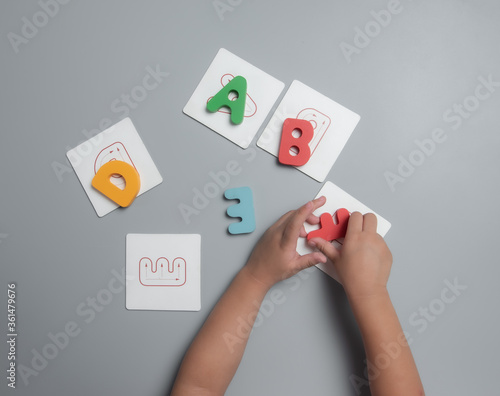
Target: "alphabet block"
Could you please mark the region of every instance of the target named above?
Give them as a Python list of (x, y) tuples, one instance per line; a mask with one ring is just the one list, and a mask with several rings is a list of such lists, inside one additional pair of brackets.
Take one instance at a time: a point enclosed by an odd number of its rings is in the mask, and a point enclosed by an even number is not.
[[(114, 202), (122, 207), (128, 207), (133, 202), (140, 190), (140, 178), (139, 174), (135, 168), (124, 161), (114, 160), (107, 163), (100, 167), (92, 181), (92, 186)], [(123, 190), (111, 183), (110, 178), (114, 175), (119, 175), (124, 179), (126, 184)]]
[(252, 191), (249, 187), (241, 187), (239, 188), (234, 188), (226, 190), (224, 194), (225, 198), (231, 200), (235, 199), (239, 200), (239, 203), (229, 207), (227, 210), (227, 215), (231, 217), (241, 218), (241, 222), (233, 223), (229, 225), (228, 230), (230, 234), (239, 234), (250, 233), (254, 231), (256, 227)]
[[(314, 128), (308, 120), (289, 118), (284, 121), (283, 125), (279, 152), (278, 156), (279, 162), (286, 165), (301, 166), (305, 165), (309, 160), (311, 156), (311, 151), (309, 145), (314, 135)], [(292, 133), (296, 129), (300, 130), (301, 134), (299, 137), (294, 137)], [(296, 155), (292, 155), (290, 152), (292, 148), (295, 148)]]
[(312, 231), (306, 236), (308, 241), (313, 238), (318, 237), (322, 238), (330, 242), (340, 238), (345, 237), (346, 232), (349, 218), (350, 214), (346, 209), (342, 208), (337, 210), (336, 215), (337, 220), (337, 224), (334, 223), (332, 215), (329, 213), (323, 213), (320, 217), (320, 229)]
[[(245, 78), (241, 76), (236, 76), (219, 91), (207, 104), (207, 110), (213, 113), (218, 111), (222, 107), (227, 106), (231, 111), (231, 121), (235, 124), (242, 124), (244, 117), (245, 107), (247, 92), (247, 82)], [(229, 94), (234, 91), (238, 97), (234, 100), (229, 99)]]

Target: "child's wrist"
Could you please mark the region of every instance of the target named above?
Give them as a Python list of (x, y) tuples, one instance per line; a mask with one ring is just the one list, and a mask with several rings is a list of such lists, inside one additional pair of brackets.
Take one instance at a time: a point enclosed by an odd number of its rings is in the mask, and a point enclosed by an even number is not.
[(273, 286), (272, 282), (267, 282), (263, 280), (255, 274), (247, 264), (240, 270), (240, 274), (251, 284), (257, 289), (261, 290), (262, 292), (267, 293), (272, 286)]
[(346, 294), (349, 302), (352, 308), (355, 309), (366, 307), (375, 308), (379, 306), (384, 305), (388, 303), (392, 304), (388, 291), (386, 287), (368, 293), (360, 293), (350, 292), (346, 290)]

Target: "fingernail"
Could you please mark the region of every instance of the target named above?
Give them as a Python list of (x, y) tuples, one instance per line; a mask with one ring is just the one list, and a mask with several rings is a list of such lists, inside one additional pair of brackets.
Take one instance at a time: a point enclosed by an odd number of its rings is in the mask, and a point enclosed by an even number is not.
[(311, 240), (307, 242), (309, 243), (308, 244), (313, 247), (316, 247), (317, 245), (315, 241)]

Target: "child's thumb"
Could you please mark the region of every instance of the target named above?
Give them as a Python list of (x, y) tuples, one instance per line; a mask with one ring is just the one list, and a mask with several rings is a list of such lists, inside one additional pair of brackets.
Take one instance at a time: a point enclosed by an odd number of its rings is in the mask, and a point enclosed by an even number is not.
[(339, 250), (331, 243), (321, 238), (312, 238), (308, 243), (311, 247), (316, 248), (327, 257), (332, 261), (335, 261), (339, 256)]
[(313, 266), (318, 264), (323, 263), (323, 264), (327, 262), (327, 259), (322, 253), (318, 252), (314, 252), (301, 256), (298, 260), (298, 265), (299, 270), (302, 270)]

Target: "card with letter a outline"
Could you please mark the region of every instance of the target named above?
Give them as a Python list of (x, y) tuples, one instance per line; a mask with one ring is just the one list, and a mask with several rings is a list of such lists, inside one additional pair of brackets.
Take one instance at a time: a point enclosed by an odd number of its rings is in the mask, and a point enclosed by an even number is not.
[[(280, 81), (223, 48), (219, 51), (183, 110), (185, 114), (196, 120), (244, 149), (249, 146), (264, 121), (284, 88), (284, 83)], [(230, 110), (223, 106), (218, 112), (212, 113), (207, 110), (207, 102), (215, 95), (230, 81), (237, 76), (243, 76), (247, 81), (247, 94), (245, 102), (245, 109), (243, 122), (237, 126), (230, 121)], [(234, 94), (230, 93), (230, 99), (237, 98)]]

